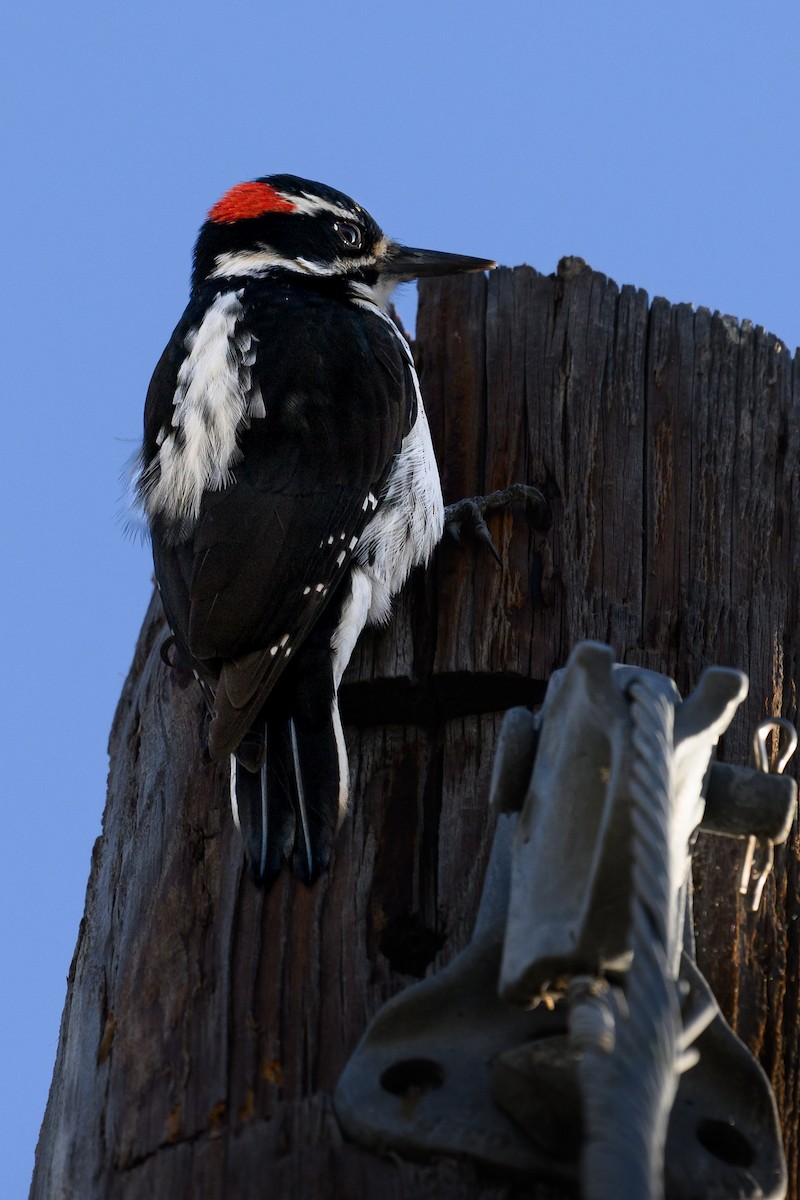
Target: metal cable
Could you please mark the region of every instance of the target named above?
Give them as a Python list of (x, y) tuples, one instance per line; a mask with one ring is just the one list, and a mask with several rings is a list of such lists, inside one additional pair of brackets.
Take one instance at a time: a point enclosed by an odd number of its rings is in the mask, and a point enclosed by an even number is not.
[(674, 707), (668, 698), (640, 677), (628, 689), (632, 727), (629, 779), (632, 869), (630, 924), (630, 947), (634, 955), (623, 992), (602, 980), (577, 978), (570, 985), (570, 1033), (573, 1046), (582, 1052), (578, 1070), (583, 1099), (585, 1127), (582, 1171), (584, 1200), (660, 1200), (664, 1193), (664, 1149), (668, 1120), (678, 1083), (681, 1021), (676, 984), (668, 965), (676, 960), (674, 941), (678, 925), (674, 913), (680, 882), (672, 877), (670, 839)]

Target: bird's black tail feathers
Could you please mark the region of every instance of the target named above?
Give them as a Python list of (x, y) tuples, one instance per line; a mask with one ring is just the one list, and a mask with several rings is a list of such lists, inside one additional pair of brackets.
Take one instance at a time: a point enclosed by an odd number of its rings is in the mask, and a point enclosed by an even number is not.
[(233, 812), (243, 838), (251, 875), (256, 884), (268, 887), (288, 861), (296, 875), (310, 886), (327, 866), (346, 793), (346, 781), (341, 779), (343, 765), (337, 738), (338, 714), (334, 701), (326, 721), (310, 721), (301, 714), (270, 716), (259, 722), (231, 760), (231, 797)]

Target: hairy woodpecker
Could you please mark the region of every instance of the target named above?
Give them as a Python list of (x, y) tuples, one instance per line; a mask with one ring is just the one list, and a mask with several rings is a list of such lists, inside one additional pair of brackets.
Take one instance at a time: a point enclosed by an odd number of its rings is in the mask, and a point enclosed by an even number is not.
[(414, 278), (492, 268), (488, 260), (408, 248), (388, 239), (365, 209), (331, 187), (289, 175), (272, 175), (234, 186), (212, 207), (196, 241), (190, 301), (156, 368), (148, 392), (136, 489), (151, 532), (156, 577), (179, 657), (198, 676), (210, 710), (209, 747), (219, 761), (230, 757), (231, 801), (255, 882), (270, 884), (286, 861), (309, 884), (327, 864), (334, 835), (346, 809), (349, 771), (336, 695), (343, 673), (364, 624), (383, 621), (413, 566), (426, 563), (443, 532), (443, 505), (437, 468), (410, 348), (386, 309), (394, 285)]

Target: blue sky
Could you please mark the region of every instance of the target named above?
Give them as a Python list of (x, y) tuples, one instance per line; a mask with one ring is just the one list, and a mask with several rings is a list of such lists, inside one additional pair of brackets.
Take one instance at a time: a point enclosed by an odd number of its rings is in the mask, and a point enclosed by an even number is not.
[[(81, 916), (91, 851), (103, 811), (109, 727), (149, 595), (149, 551), (124, 536), (119, 516), (123, 468), (136, 447), (148, 377), (185, 304), (192, 241), (206, 210), (233, 182), (283, 170), (323, 181), (352, 194), (400, 241), (553, 270), (560, 256), (576, 253), (615, 280), (761, 323), (794, 348), (800, 341), (798, 196), (800, 190), (799, 7), (795, 0), (674, 0), (669, 4), (576, 0), (407, 0), (402, 5), (363, 0), (230, 1), (44, 4), (35, 0), (6, 17), (0, 63), (4, 183), (0, 196), (5, 284), (2, 295), (4, 469), (2, 475), (5, 661), (0, 909), (5, 985), (0, 991), (2, 1088), (0, 1192), (9, 1198), (26, 1195), (56, 1047), (67, 973)], [(408, 289), (400, 310), (413, 320), (413, 292)]]

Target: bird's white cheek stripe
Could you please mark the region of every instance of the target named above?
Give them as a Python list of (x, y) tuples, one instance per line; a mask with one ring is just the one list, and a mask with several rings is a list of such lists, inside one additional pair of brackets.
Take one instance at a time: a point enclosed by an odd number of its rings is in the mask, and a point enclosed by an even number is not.
[[(265, 244), (255, 250), (225, 252), (215, 258), (213, 269), (207, 278), (213, 279), (243, 276), (260, 278), (275, 270), (288, 271), (298, 274), (322, 277), (343, 276), (360, 269), (376, 267), (376, 256), (373, 251), (359, 258), (337, 258), (327, 262), (318, 262), (302, 256), (291, 258), (280, 254)], [(397, 281), (387, 281), (382, 284), (380, 294), (385, 304)], [(373, 291), (370, 289), (368, 298), (373, 299)]]
[(352, 211), (336, 203), (307, 192), (303, 192), (299, 194), (281, 193), (293, 206), (296, 213), (313, 216), (321, 212), (327, 212), (346, 220), (358, 220), (363, 213), (363, 209), (355, 204)]
[(252, 373), (256, 346), (254, 336), (236, 329), (242, 314), (241, 291), (221, 293), (212, 303), (199, 326), (188, 334), (185, 343), (187, 354), (178, 373), (171, 425), (158, 432), (159, 450), (153, 462), (143, 474), (142, 485), (148, 516), (160, 513), (172, 519), (197, 518), (203, 491), (222, 489), (231, 482), (233, 467), (239, 456), (237, 437), (240, 428), (263, 408), (263, 401), (252, 391)]

